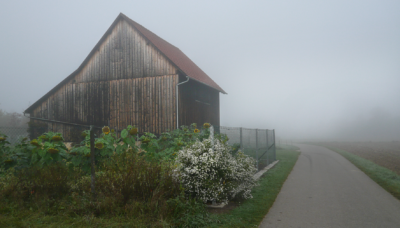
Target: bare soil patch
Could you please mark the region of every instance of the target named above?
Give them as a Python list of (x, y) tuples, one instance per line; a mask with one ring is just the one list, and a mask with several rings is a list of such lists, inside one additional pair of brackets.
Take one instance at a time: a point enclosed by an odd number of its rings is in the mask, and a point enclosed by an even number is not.
[(338, 148), (339, 149), (344, 150), (371, 161), (378, 165), (382, 166), (393, 171), (399, 175), (400, 175), (400, 141), (393, 141), (389, 142), (322, 142), (318, 143), (319, 145)]

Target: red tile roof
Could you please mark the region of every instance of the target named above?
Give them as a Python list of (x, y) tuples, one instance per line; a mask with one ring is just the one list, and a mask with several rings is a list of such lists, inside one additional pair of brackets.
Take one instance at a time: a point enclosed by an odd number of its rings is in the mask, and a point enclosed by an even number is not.
[(121, 13), (119, 16), (123, 18), (131, 25), (135, 28), (145, 37), (158, 49), (169, 59), (181, 70), (190, 78), (209, 86), (225, 94), (227, 93), (217, 84), (203, 71), (189, 58), (178, 48), (174, 46), (158, 36), (141, 25), (137, 23)]

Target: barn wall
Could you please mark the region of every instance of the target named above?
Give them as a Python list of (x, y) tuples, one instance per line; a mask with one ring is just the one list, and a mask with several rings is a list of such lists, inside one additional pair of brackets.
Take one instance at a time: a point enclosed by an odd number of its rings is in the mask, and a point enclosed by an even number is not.
[(133, 78), (168, 75), (175, 74), (177, 73), (177, 68), (158, 50), (124, 20), (122, 20), (116, 25), (112, 31), (100, 46), (96, 53), (92, 57), (81, 71), (76, 75), (74, 79), (77, 83), (99, 81), (106, 81)]
[[(134, 125), (138, 126), (140, 132), (152, 132), (158, 134), (175, 128), (176, 124), (176, 111), (175, 86), (178, 81), (178, 75), (164, 75), (166, 76), (126, 79), (98, 82), (92, 82), (68, 84), (64, 86), (55, 94), (51, 96), (44, 102), (34, 110), (32, 116), (42, 118), (86, 125), (105, 126), (121, 130), (128, 125)], [(62, 132), (64, 136), (68, 140), (72, 138), (71, 132), (71, 127), (61, 124), (48, 123), (49, 130)], [(80, 135), (80, 131), (72, 133)]]
[(200, 127), (207, 122), (213, 125), (220, 126), (219, 97), (219, 92), (214, 89), (192, 80), (187, 83), (183, 84), (179, 86), (179, 125), (189, 125), (195, 123)]

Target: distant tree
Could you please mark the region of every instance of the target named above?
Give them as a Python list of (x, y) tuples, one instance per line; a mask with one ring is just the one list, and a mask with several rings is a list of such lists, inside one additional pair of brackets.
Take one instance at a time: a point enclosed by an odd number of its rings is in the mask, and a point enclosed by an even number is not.
[(15, 112), (10, 113), (0, 109), (0, 127), (28, 127), (29, 118), (25, 117), (23, 114)]

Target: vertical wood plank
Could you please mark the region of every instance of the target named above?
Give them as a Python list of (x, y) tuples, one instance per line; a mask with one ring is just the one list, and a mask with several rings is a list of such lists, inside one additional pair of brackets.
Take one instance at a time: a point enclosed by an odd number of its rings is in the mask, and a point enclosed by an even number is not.
[(156, 103), (155, 108), (156, 109), (155, 112), (155, 119), (156, 133), (158, 134), (162, 133), (160, 132), (159, 119), (159, 81), (160, 77), (157, 77), (155, 78), (156, 82), (155, 95), (156, 93), (155, 99)]
[(166, 86), (167, 98), (166, 109), (167, 107), (166, 113), (167, 119), (166, 123), (168, 131), (169, 130), (171, 130), (170, 115), (171, 117), (170, 107), (171, 109), (170, 100), (170, 77), (166, 77)]
[(156, 119), (156, 77), (152, 77), (152, 98), (151, 100), (153, 109), (152, 112), (152, 118), (153, 132), (155, 133), (157, 132)]
[(173, 105), (172, 105), (173, 121), (173, 129), (175, 128), (176, 124), (176, 116), (177, 118), (176, 111), (176, 86), (175, 86), (177, 83), (176, 78), (178, 77), (175, 75), (171, 76), (173, 77), (172, 90), (172, 101)]

